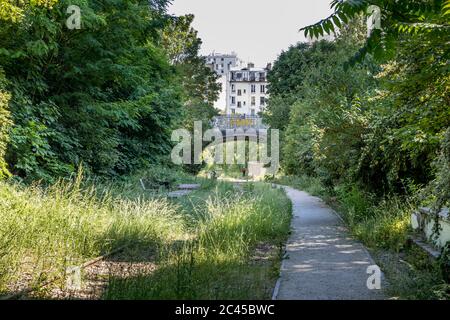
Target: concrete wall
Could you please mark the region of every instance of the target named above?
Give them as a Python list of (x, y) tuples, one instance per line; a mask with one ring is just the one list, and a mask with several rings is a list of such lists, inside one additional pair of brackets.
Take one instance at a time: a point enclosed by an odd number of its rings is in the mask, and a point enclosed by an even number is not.
[[(436, 223), (434, 217), (430, 214), (430, 210), (427, 208), (421, 208), (419, 211), (414, 213), (411, 217), (411, 224), (414, 230), (422, 233), (430, 241), (434, 240), (433, 236), (433, 232), (435, 224)], [(446, 209), (441, 212), (439, 222), (441, 229), (439, 236), (436, 240), (434, 244), (439, 248), (443, 248), (450, 239), (450, 220), (448, 219), (449, 215), (448, 209)]]

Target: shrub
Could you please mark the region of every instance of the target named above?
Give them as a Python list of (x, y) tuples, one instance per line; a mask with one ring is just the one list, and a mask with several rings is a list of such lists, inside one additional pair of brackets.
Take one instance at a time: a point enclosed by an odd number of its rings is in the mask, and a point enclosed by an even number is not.
[(0, 68), (0, 179), (4, 178), (10, 175), (8, 171), (6, 163), (4, 159), (6, 150), (6, 147), (9, 140), (8, 135), (9, 128), (11, 124), (10, 115), (8, 109), (8, 103), (10, 96), (4, 89), (5, 81), (2, 72)]

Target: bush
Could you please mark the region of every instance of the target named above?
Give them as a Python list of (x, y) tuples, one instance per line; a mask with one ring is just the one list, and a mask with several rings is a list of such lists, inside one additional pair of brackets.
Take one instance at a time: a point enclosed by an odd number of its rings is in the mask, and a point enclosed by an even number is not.
[(344, 185), (335, 188), (339, 209), (350, 228), (353, 234), (367, 246), (373, 248), (383, 248), (398, 251), (406, 245), (410, 222), (410, 216), (414, 208), (415, 196), (406, 197), (394, 196), (377, 197), (373, 194), (366, 192), (355, 186), (348, 187)]
[(10, 125), (11, 125), (10, 114), (8, 110), (8, 102), (11, 96), (4, 90), (5, 86), (5, 82), (1, 68), (0, 70), (0, 179), (10, 176), (4, 157), (5, 157), (6, 147), (9, 140), (8, 133)]
[(381, 248), (390, 249), (398, 252), (406, 245), (407, 241), (408, 233), (410, 229), (410, 218), (413, 208), (411, 205), (405, 204), (402, 199), (394, 197), (394, 198), (383, 200), (376, 206), (372, 208), (372, 215), (365, 218), (358, 223), (353, 223), (351, 226), (353, 232), (366, 246), (373, 248)]

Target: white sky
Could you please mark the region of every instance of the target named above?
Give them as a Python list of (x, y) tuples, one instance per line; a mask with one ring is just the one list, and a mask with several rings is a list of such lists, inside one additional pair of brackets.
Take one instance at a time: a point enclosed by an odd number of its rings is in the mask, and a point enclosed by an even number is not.
[(228, 53), (235, 51), (241, 59), (247, 62), (253, 62), (260, 67), (265, 67), (268, 62), (274, 61), (283, 49), (287, 49), (290, 45), (305, 40), (302, 32), (297, 31), (302, 27), (316, 22), (328, 16), (331, 12), (329, 7), (331, 0), (174, 0), (169, 10), (170, 14), (181, 15), (191, 13), (195, 15), (194, 27), (203, 41), (202, 54), (206, 55), (214, 51), (220, 53)]

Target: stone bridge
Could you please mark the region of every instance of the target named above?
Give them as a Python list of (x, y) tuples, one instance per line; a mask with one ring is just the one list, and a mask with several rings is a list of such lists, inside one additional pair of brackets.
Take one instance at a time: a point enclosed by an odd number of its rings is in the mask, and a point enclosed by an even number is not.
[(226, 116), (219, 116), (214, 118), (212, 124), (214, 128), (219, 129), (226, 138), (230, 137), (243, 138), (247, 137), (252, 138), (256, 138), (262, 136), (267, 136), (267, 132), (269, 127), (263, 124), (262, 118), (257, 116), (239, 115), (230, 115)]

